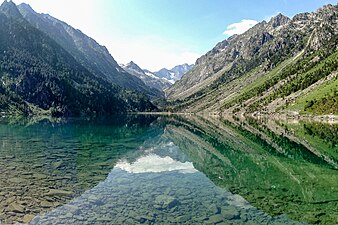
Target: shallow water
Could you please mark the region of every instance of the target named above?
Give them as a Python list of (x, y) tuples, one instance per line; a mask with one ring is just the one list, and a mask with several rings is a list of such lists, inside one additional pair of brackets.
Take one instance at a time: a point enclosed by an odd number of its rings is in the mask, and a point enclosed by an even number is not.
[(312, 223), (333, 224), (338, 223), (338, 188), (336, 126), (316, 123), (298, 123), (246, 120), (242, 121), (189, 117), (128, 116), (114, 119), (51, 121), (13, 121), (5, 120), (0, 122), (0, 221), (4, 224), (26, 223), (35, 224), (231, 224), (291, 224)]

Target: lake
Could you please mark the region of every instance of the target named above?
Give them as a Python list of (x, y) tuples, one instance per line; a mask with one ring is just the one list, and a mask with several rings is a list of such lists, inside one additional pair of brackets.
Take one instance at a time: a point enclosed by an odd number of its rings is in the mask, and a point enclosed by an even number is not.
[(338, 224), (338, 124), (300, 121), (275, 121), (271, 119), (237, 118), (215, 118), (211, 117), (181, 116), (130, 115), (107, 119), (40, 119), (9, 119), (3, 118), (0, 122), (0, 224), (145, 224)]

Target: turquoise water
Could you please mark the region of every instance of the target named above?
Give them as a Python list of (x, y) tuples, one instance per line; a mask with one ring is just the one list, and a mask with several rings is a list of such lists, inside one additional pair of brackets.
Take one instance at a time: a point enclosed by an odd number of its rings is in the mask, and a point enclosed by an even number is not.
[(336, 126), (307, 123), (275, 123), (251, 120), (241, 121), (185, 117), (130, 116), (113, 119), (80, 119), (51, 121), (47, 120), (36, 121), (4, 120), (0, 122), (0, 220), (2, 224), (28, 223), (33, 224), (302, 224), (311, 223), (334, 224), (338, 221), (337, 146), (335, 139)]

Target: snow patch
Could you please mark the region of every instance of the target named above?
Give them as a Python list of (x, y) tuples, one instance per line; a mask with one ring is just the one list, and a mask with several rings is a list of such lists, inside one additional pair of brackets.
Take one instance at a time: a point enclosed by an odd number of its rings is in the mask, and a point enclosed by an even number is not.
[(155, 79), (160, 79), (160, 78), (149, 72), (145, 72), (146, 75)]
[(163, 79), (171, 83), (172, 84), (174, 84), (176, 81), (172, 79), (162, 78)]

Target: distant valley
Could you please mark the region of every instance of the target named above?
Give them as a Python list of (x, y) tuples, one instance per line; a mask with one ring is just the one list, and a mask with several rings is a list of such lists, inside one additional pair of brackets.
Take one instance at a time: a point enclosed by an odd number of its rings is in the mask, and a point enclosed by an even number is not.
[(214, 48), (198, 59), (194, 65), (182, 64), (170, 69), (164, 68), (156, 72), (141, 68), (133, 61), (125, 65), (119, 65), (105, 47), (75, 28), (47, 14), (36, 13), (29, 5), (23, 3), (17, 6), (11, 1), (5, 1), (0, 7), (0, 26), (2, 31), (0, 35), (0, 108), (2, 114), (70, 116), (159, 111), (228, 115), (263, 115), (279, 114), (295, 116), (302, 115), (338, 115), (338, 83), (337, 79), (338, 57), (338, 5), (326, 5), (314, 12), (297, 14), (292, 18), (279, 14), (266, 21), (262, 21), (242, 34), (236, 34), (217, 44)]
[(200, 0), (188, 1), (104, 0), (100, 1), (34, 0), (4, 0), (0, 7), (0, 224), (68, 224), (72, 225), (95, 224), (314, 224), (338, 224), (338, 3), (322, 5), (330, 1), (325, 0), (263, 1), (210, 1)]
[(185, 64), (176, 66), (173, 68), (169, 70), (169, 69), (164, 68), (156, 72), (152, 72), (146, 69), (141, 69), (137, 64), (132, 61), (131, 62), (125, 65), (121, 65), (122, 68), (127, 72), (141, 79), (144, 83), (150, 87), (155, 88), (162, 91), (170, 87), (177, 81), (181, 79), (184, 74), (190, 71), (193, 67), (193, 65), (191, 65)]

